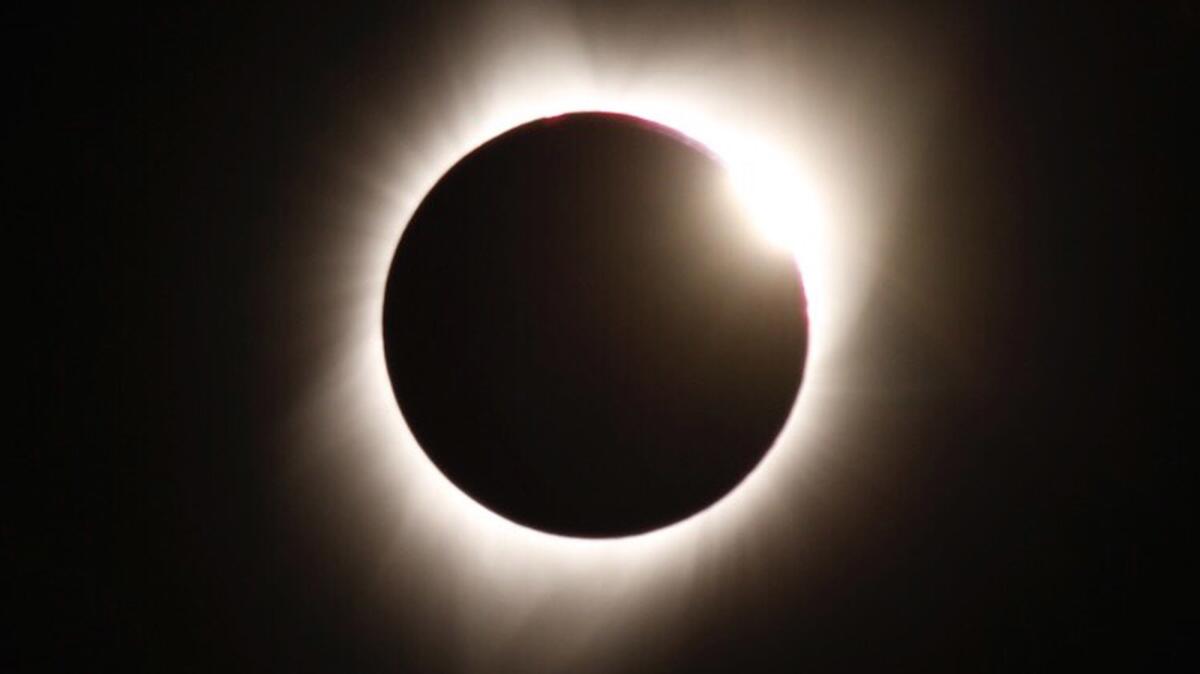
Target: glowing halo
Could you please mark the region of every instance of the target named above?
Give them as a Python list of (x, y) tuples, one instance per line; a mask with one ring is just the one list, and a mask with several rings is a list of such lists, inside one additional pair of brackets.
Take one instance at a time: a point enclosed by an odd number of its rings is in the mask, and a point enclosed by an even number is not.
[[(367, 411), (377, 425), (374, 444), (385, 447), (386, 473), (394, 482), (387, 491), (406, 497), (404, 525), (409, 535), (438, 542), (441, 573), (450, 568), (468, 586), (477, 588), (473, 606), (490, 605), (496, 613), (566, 586), (582, 601), (598, 605), (619, 605), (650, 592), (663, 600), (679, 589), (681, 567), (748, 524), (767, 507), (779, 483), (768, 478), (788, 458), (778, 448), (785, 445), (795, 453), (813, 439), (815, 419), (832, 413), (823, 407), (820, 393), (833, 326), (841, 319), (829, 297), (828, 261), (835, 256), (829, 241), (830, 218), (813, 219), (815, 186), (789, 183), (787, 176), (806, 175), (799, 161), (785, 151), (763, 152), (767, 144), (737, 125), (682, 105), (669, 105), (660, 100), (598, 94), (592, 98), (577, 95), (539, 106), (526, 100), (483, 119), (476, 130), (426, 164), (419, 177), (404, 182), (404, 196), (387, 218), (389, 235), (378, 239), (376, 249), (364, 252), (361, 270), (372, 278), (356, 318), (358, 342), (348, 353), (360, 401), (352, 406)], [(810, 341), (806, 380), (774, 447), (733, 491), (703, 511), (666, 527), (630, 537), (599, 539), (565, 537), (531, 529), (505, 519), (464, 494), (434, 466), (412, 436), (397, 408), (383, 358), (381, 318), (384, 284), (397, 241), (417, 205), (441, 175), (461, 157), (490, 138), (525, 121), (579, 110), (601, 110), (635, 115), (672, 128), (712, 148), (730, 170), (732, 187), (744, 198), (765, 198), (769, 201), (747, 203), (751, 213), (776, 218), (763, 224), (768, 228), (793, 214), (803, 223), (788, 235), (803, 276), (809, 303)], [(643, 620), (683, 599), (662, 602), (657, 609), (638, 608), (637, 613)], [(771, 175), (764, 191), (758, 182), (773, 166), (783, 171), (783, 177)]]
[[(923, 122), (922, 107), (886, 119), (846, 111), (862, 101), (822, 102), (806, 86), (817, 80), (788, 72), (775, 79), (749, 76), (781, 69), (761, 48), (731, 54), (719, 38), (702, 40), (693, 35), (655, 35), (652, 43), (665, 57), (652, 61), (624, 56), (615, 37), (585, 55), (574, 25), (542, 10), (486, 16), (477, 35), (457, 36), (457, 44), (475, 44), (477, 53), (425, 65), (442, 84), (404, 95), (418, 101), (401, 120), (382, 113), (367, 136), (387, 139), (377, 164), (355, 169), (370, 206), (334, 204), (335, 216), (292, 256), (304, 306), (293, 309), (307, 324), (323, 326), (306, 335), (304, 362), (311, 372), (282, 436), (308, 474), (342, 474), (340, 488), (359, 503), (335, 524), (344, 530), (369, 529), (374, 552), (369, 590), (434, 650), (463, 654), (460, 669), (487, 671), (497, 653), (527, 643), (551, 643), (527, 669), (566, 669), (600, 649), (617, 653), (641, 628), (666, 625), (696, 610), (697, 597), (732, 578), (765, 573), (772, 533), (804, 516), (787, 509), (796, 485), (811, 482), (814, 448), (830, 445), (845, 414), (844, 352), (876, 272), (892, 195), (900, 188), (902, 161), (880, 161), (905, 148), (884, 141), (901, 126), (906, 138)], [(810, 340), (804, 384), (779, 438), (755, 469), (730, 493), (703, 512), (664, 528), (626, 538), (586, 539), (559, 536), (516, 525), (475, 502), (441, 474), (414, 440), (398, 409), (384, 362), (381, 321), (386, 277), (402, 231), (426, 193), (457, 160), (492, 137), (529, 120), (582, 110), (607, 111), (638, 116), (677, 130), (711, 148), (729, 168), (731, 185), (767, 236), (794, 251), (809, 301)], [(894, 59), (870, 80), (885, 82), (905, 77), (904, 66)], [(312, 491), (330, 492), (323, 475)], [(697, 69), (695, 61), (722, 66)]]

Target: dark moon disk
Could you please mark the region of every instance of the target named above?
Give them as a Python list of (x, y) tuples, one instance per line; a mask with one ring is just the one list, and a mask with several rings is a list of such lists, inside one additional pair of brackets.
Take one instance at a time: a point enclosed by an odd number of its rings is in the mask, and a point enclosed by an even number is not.
[(578, 113), (530, 122), (498, 136), (461, 159), (428, 193), (402, 235), (388, 278), (383, 321), (386, 362), (400, 408), (420, 447), (455, 485), (497, 514), (535, 529), (571, 536), (608, 537), (643, 533), (683, 519), (716, 502), (743, 480), (774, 443), (796, 399), (803, 373), (808, 337), (804, 295), (793, 256), (765, 244), (729, 195), (722, 166), (704, 148), (671, 130), (634, 117), (604, 113)]

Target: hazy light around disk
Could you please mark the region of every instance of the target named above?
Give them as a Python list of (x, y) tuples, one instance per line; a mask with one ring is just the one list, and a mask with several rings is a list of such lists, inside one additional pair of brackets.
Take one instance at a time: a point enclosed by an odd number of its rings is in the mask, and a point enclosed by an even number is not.
[(738, 147), (723, 150), (731, 185), (741, 205), (746, 209), (761, 235), (768, 243), (801, 256), (813, 230), (817, 228), (820, 215), (815, 196), (799, 170), (786, 157), (763, 144), (752, 141)]
[(678, 108), (661, 109), (663, 116), (647, 116), (653, 120), (678, 129), (706, 146), (718, 156), (725, 167), (733, 196), (757, 231), (753, 233), (769, 245), (792, 254), (804, 279), (809, 314), (819, 323), (824, 322), (817, 312), (826, 307), (822, 297), (825, 290), (826, 260), (829, 256), (830, 243), (826, 238), (830, 225), (815, 181), (797, 157), (780, 147), (767, 142), (746, 129), (729, 123), (681, 113)]

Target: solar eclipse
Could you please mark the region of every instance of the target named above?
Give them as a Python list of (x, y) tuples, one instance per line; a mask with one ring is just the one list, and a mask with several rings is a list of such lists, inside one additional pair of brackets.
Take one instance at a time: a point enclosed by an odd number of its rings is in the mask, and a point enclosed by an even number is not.
[(16, 112), (18, 187), (13, 220), (36, 240), (16, 250), (34, 263), (16, 295), (44, 312), (13, 324), (36, 348), (16, 352), (18, 441), (46, 481), (18, 499), (17, 518), (34, 521), (12, 544), (18, 563), (18, 648), (51, 670), (339, 671), (505, 673), (884, 671), (1030, 670), (1177, 662), (1190, 653), (1187, 472), (1183, 297), (1187, 224), (1187, 106), (1181, 103), (1194, 16), (1179, 8), (1109, 5), (1087, 12), (991, 5), (845, 7), (845, 3), (487, 2), (326, 4), (280, 12), (158, 8), (132, 18), (57, 8), (42, 27), (15, 22)]
[(682, 519), (712, 505), (746, 476), (772, 445), (793, 405), (802, 378), (808, 326), (798, 271), (790, 251), (764, 245), (745, 209), (737, 207), (724, 167), (710, 151), (677, 132), (636, 117), (601, 113), (576, 113), (527, 123), (498, 136), (461, 159), (426, 196), (403, 234), (388, 279), (383, 325), (388, 367), (401, 410), (422, 448), (451, 481), (492, 511), (536, 529), (573, 536), (608, 537), (642, 533)]
[[(766, 53), (661, 30), (653, 41), (662, 58), (641, 61), (610, 35), (591, 56), (549, 12), (506, 12), (501, 20), (465, 25), (457, 42), (473, 49), (420, 59), (421, 69), (345, 108), (356, 111), (336, 146), (339, 181), (313, 185), (284, 260), (290, 288), (284, 318), (300, 373), (280, 442), (304, 487), (288, 487), (298, 502), (331, 504), (327, 523), (297, 522), (329, 551), (371, 546), (355, 562), (383, 565), (348, 581), (368, 583), (373, 607), (391, 616), (372, 625), (384, 635), (405, 624), (405, 639), (437, 653), (462, 654), (465, 670), (494, 671), (508, 657), (535, 650), (540, 669), (562, 669), (601, 652), (635, 659), (639, 634), (669, 635), (696, 621), (705, 596), (719, 596), (734, 568), (755, 567), (748, 575), (767, 583), (773, 566), (800, 562), (772, 551), (808, 525), (828, 494), (831, 457), (848, 458), (845, 430), (857, 421), (864, 379), (853, 365), (867, 333), (858, 329), (890, 239), (891, 211), (904, 182), (903, 140), (918, 134), (937, 90), (912, 77), (914, 62), (895, 57), (872, 84), (848, 89), (823, 77), (825, 66), (815, 45), (803, 65), (785, 64)], [(804, 345), (792, 327), (790, 358), (802, 353), (802, 384), (796, 387), (798, 363), (763, 369), (783, 383), (731, 454), (742, 466), (712, 471), (722, 477), (674, 504), (631, 479), (638, 471), (607, 470), (613, 481), (581, 479), (595, 426), (575, 424), (580, 447), (559, 447), (583, 504), (609, 491), (643, 516), (609, 520), (536, 505), (525, 489), (487, 493), (532, 466), (547, 476), (556, 472), (536, 443), (513, 442), (492, 476), (471, 483), (469, 460), (456, 468), (434, 439), (440, 423), (477, 424), (471, 414), (423, 424), (418, 408), (431, 392), (393, 356), (394, 278), (420, 229), (447, 230), (421, 213), (460, 163), (514, 129), (546, 119), (562, 127), (581, 110), (620, 117), (696, 168), (692, 181), (704, 189), (663, 191), (659, 208), (708, 217), (709, 238), (679, 236), (654, 259), (670, 262), (648, 277), (661, 289), (714, 261), (696, 252), (723, 235), (727, 270), (681, 289), (722, 301), (757, 297), (775, 317), (804, 317)], [(453, 254), (495, 264), (505, 256), (480, 249), (489, 227), (461, 228)], [(704, 468), (682, 460), (662, 479), (685, 484)], [(489, 325), (512, 331), (538, 322), (502, 313)], [(767, 292), (729, 281), (754, 270), (765, 273)], [(503, 416), (524, 433), (547, 415)], [(531, 382), (522, 377), (492, 392), (502, 400)], [(572, 307), (548, 288), (538, 290), (547, 306)], [(430, 275), (429, 298), (453, 278)], [(652, 301), (628, 289), (610, 297)], [(650, 249), (609, 231), (630, 250)], [(433, 385), (446, 388), (464, 380), (457, 374)], [(495, 181), (514, 181), (510, 171), (492, 171)], [(397, 399), (397, 382), (418, 387)], [(620, 372), (591, 367), (601, 381)], [(731, 391), (708, 383), (716, 401)], [(656, 408), (615, 398), (630, 410)], [(549, 191), (525, 190), (525, 196), (545, 199)], [(562, 187), (564, 177), (547, 172), (545, 179)], [(898, 94), (897, 81), (920, 85)], [(625, 344), (654, 345), (644, 335)], [(713, 66), (694, 78), (698, 61)], [(555, 522), (545, 512), (572, 515)], [(704, 325), (699, 310), (690, 325)]]

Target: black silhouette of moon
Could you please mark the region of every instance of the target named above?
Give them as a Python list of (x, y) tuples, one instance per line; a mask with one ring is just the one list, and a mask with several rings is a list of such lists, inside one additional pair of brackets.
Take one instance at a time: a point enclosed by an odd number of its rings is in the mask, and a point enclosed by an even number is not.
[(579, 537), (612, 537), (641, 533), (679, 521), (714, 504), (742, 481), (775, 442), (798, 396), (807, 351), (808, 323), (802, 284), (792, 254), (766, 246), (726, 190), (723, 166), (704, 148), (670, 129), (631, 116), (587, 112), (533, 121), (498, 136), (465, 156), (436, 183), (405, 228), (390, 269), (383, 310), (384, 347), (388, 371), (401, 412), (418, 443), (446, 477), (469, 496), (505, 518), (542, 531)]

